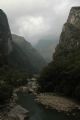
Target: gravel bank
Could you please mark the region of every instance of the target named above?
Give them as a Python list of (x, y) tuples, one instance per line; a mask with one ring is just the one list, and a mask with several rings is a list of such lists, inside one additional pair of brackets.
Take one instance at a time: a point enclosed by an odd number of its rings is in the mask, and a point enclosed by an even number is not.
[(39, 95), (37, 95), (37, 100), (36, 98), (37, 102), (38, 102), (45, 106), (46, 108), (50, 108), (55, 109), (59, 111), (69, 112), (72, 111), (72, 110), (77, 108), (78, 110), (80, 107), (80, 105), (79, 105), (75, 102), (70, 99), (68, 99), (63, 97), (51, 95), (46, 94), (48, 95), (41, 94)]

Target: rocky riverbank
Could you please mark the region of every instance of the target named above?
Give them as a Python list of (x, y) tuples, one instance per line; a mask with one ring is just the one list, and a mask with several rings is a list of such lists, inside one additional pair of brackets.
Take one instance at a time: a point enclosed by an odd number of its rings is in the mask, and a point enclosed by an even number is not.
[(58, 111), (70, 112), (74, 110), (74, 109), (78, 109), (79, 110), (80, 109), (80, 105), (75, 102), (74, 100), (68, 98), (62, 97), (64, 96), (59, 96), (53, 93), (50, 94), (50, 93), (37, 94), (36, 91), (35, 91), (32, 89), (26, 86), (23, 86), (19, 88), (15, 91), (17, 92), (28, 93), (33, 93), (31, 94), (35, 95), (36, 99), (35, 100), (39, 103), (45, 106), (45, 108), (50, 109), (56, 109)]
[(11, 110), (8, 114), (7, 116), (7, 120), (26, 120), (24, 119), (28, 120), (29, 115), (29, 111), (23, 108), (22, 106), (18, 105), (16, 106), (12, 109)]
[(49, 94), (51, 95), (47, 94), (40, 94), (38, 95), (37, 96), (36, 102), (37, 100), (37, 102), (42, 104), (43, 105), (47, 108), (56, 109), (58, 111), (70, 112), (75, 109), (80, 109), (80, 105), (77, 104), (77, 103), (70, 99), (65, 98), (61, 96), (53, 95)]
[(16, 93), (14, 93), (10, 102), (4, 105), (1, 105), (0, 108), (0, 120), (26, 120), (24, 119), (28, 120), (29, 115), (29, 111), (25, 109), (21, 106), (16, 104), (16, 101), (18, 98)]

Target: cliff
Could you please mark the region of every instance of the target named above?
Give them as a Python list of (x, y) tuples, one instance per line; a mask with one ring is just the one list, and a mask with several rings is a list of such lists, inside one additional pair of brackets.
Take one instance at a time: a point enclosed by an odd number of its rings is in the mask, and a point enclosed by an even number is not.
[(10, 45), (11, 43), (11, 37), (12, 39), (10, 30), (7, 17), (5, 13), (0, 9), (0, 65), (2, 65), (6, 63), (7, 65), (7, 56), (12, 49), (12, 46)]
[[(46, 63), (42, 56), (38, 53), (36, 49), (32, 47), (32, 46), (29, 42), (24, 39), (25, 38), (17, 35), (12, 35), (13, 49), (11, 53), (10, 54), (11, 58), (10, 56), (11, 60), (9, 61), (12, 61), (12, 64), (15, 64), (14, 61), (16, 62), (16, 65), (19, 69), (20, 67), (24, 69), (24, 68), (29, 70), (29, 72), (32, 71), (33, 73), (37, 73), (41, 71), (41, 70), (46, 64)], [(17, 61), (14, 60), (15, 58), (16, 60)]]
[(72, 10), (71, 8), (70, 12), (67, 22), (71, 24), (77, 28), (80, 29), (80, 7), (72, 7)]
[(78, 57), (80, 56), (76, 56), (77, 52), (79, 53), (80, 49), (80, 7), (73, 7), (70, 12), (67, 22), (64, 24), (63, 29), (61, 34), (59, 43), (56, 48), (54, 56), (54, 60), (57, 61), (59, 58), (59, 62), (61, 58), (63, 61), (68, 60), (70, 61), (70, 56), (74, 55), (77, 57)]
[(59, 43), (57, 46), (53, 55), (53, 61), (45, 68), (41, 74), (39, 81), (41, 88), (41, 90), (45, 91), (49, 91), (51, 92), (53, 91), (61, 94), (62, 95), (63, 95), (80, 99), (80, 7), (73, 7), (70, 12), (67, 22), (64, 24), (60, 38)]

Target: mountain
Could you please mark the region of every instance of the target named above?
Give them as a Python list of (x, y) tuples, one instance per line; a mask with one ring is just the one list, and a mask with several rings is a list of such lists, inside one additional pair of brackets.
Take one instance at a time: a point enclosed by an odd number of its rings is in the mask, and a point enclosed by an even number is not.
[(40, 72), (40, 70), (44, 67), (46, 63), (44, 59), (40, 55), (32, 46), (29, 42), (28, 42), (22, 37), (15, 35), (11, 35), (10, 27), (9, 26), (7, 17), (5, 13), (1, 10), (0, 11), (0, 66), (7, 65), (11, 68), (14, 68), (22, 71), (26, 71), (30, 73), (36, 73)]
[(39, 40), (37, 44), (36, 43), (35, 47), (43, 57), (46, 61), (48, 63), (52, 61), (52, 57), (53, 53), (55, 50), (55, 48), (58, 42), (58, 40), (55, 40), (51, 37), (46, 37), (46, 38)]
[[(37, 52), (35, 48), (33, 48), (31, 44), (27, 41), (24, 39), (25, 38), (17, 35), (12, 35), (12, 39), (13, 45), (14, 46), (13, 53), (12, 52), (11, 55), (12, 60), (13, 59), (17, 58), (16, 59), (16, 61), (15, 60), (13, 62), (15, 61), (15, 63), (17, 61), (19, 64), (20, 62), (19, 68), (21, 64), (21, 68), (22, 66), (26, 69), (28, 66), (29, 70), (31, 66), (32, 70), (32, 71), (36, 72), (40, 72), (42, 68), (46, 65), (46, 63), (42, 56)], [(14, 53), (15, 55), (16, 53), (16, 57), (12, 54)], [(21, 58), (22, 60), (24, 62), (21, 62)]]
[[(32, 46), (31, 44), (27, 42), (24, 38), (16, 35), (11, 35), (10, 27), (9, 26), (7, 17), (5, 13), (0, 8), (0, 105), (8, 103), (13, 95), (13, 91), (15, 87), (19, 87), (21, 85), (27, 84), (27, 78), (31, 77), (32, 74), (36, 74), (40, 72), (40, 70), (44, 67), (46, 63), (42, 57), (39, 54)], [(31, 74), (28, 74), (29, 73)]]
[(0, 9), (0, 66), (5, 65), (3, 64), (7, 64), (8, 61), (6, 60), (8, 60), (7, 57), (10, 51), (12, 50), (11, 41), (12, 38), (9, 26), (6, 14)]
[(53, 91), (59, 93), (59, 94), (80, 99), (80, 7), (72, 7), (72, 8), (69, 15), (67, 22), (64, 24), (60, 38), (59, 43), (57, 46), (53, 55), (53, 60), (42, 72), (39, 81), (39, 83), (41, 87), (40, 89), (43, 91)]
[[(79, 36), (80, 32), (80, 7), (73, 7), (70, 12), (67, 22), (64, 24), (60, 39), (59, 43), (56, 48), (56, 50), (54, 56), (55, 59), (53, 60), (62, 59), (63, 59), (64, 63), (67, 59), (68, 60), (70, 61), (69, 57), (75, 54), (77, 54), (78, 54), (78, 56), (76, 55), (76, 57), (80, 57), (79, 56), (79, 54), (77, 53), (79, 53), (80, 49), (80, 34)], [(76, 60), (75, 61), (76, 63)]]

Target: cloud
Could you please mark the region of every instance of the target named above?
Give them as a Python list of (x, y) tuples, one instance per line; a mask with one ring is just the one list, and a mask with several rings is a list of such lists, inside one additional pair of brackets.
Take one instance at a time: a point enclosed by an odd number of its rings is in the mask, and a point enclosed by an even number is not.
[(58, 38), (61, 32), (63, 24), (65, 23), (68, 16), (70, 10), (72, 6), (79, 6), (80, 4), (80, 0), (48, 0), (0, 0), (0, 8), (4, 10), (6, 13), (8, 17), (9, 22), (11, 30), (13, 33), (18, 34), (23, 36), (28, 40), (33, 43), (34, 43), (38, 40), (47, 35), (49, 35), (53, 36), (53, 39), (57, 37)]

